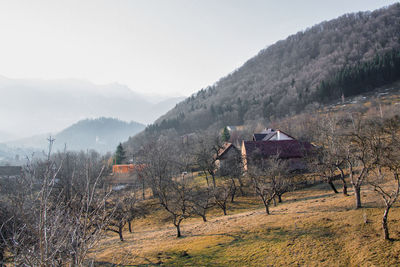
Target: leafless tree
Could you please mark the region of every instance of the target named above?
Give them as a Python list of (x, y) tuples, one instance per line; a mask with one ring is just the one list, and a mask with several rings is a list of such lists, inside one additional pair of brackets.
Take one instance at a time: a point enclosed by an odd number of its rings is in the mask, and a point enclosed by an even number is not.
[(198, 138), (197, 143), (195, 150), (195, 160), (200, 168), (204, 173), (206, 178), (207, 184), (209, 187), (209, 182), (208, 175), (211, 175), (213, 188), (215, 189), (216, 185), (216, 180), (217, 162), (218, 158), (217, 157), (218, 153), (223, 146), (221, 139), (218, 135), (210, 135), (205, 133)]
[(168, 212), (177, 231), (177, 237), (181, 237), (180, 225), (184, 219), (190, 217), (190, 195), (191, 189), (188, 183), (188, 179), (181, 175), (181, 168), (182, 164), (179, 161), (179, 151), (176, 144), (180, 141), (168, 140), (160, 140), (157, 142), (152, 142), (147, 144), (142, 155), (142, 160), (145, 165), (144, 172), (148, 180), (153, 191), (154, 196), (159, 200), (159, 204)]
[(220, 160), (219, 169), (217, 174), (222, 177), (230, 183), (232, 188), (231, 197), (231, 203), (233, 203), (238, 188), (242, 196), (245, 195), (244, 190), (244, 186), (242, 178), (243, 172), (243, 165), (242, 158), (239, 151), (235, 149), (237, 148), (232, 148), (231, 152), (223, 159), (218, 159)]
[[(345, 139), (342, 130), (343, 125), (340, 124), (340, 120), (336, 117), (332, 116), (320, 118), (318, 123), (316, 132), (318, 132), (317, 139), (319, 146), (311, 155), (313, 162), (312, 166), (331, 187), (334, 193), (339, 193), (333, 183), (336, 178), (340, 176), (343, 186), (343, 194), (347, 196), (347, 184), (345, 179), (344, 170), (346, 159), (345, 146), (343, 146)], [(339, 176), (334, 173), (338, 170), (340, 172)]]
[(225, 180), (221, 179), (216, 185), (215, 188), (212, 189), (215, 203), (223, 212), (224, 215), (227, 215), (227, 209), (228, 201), (231, 196), (234, 192), (234, 186), (231, 180), (229, 179)]
[(190, 211), (192, 214), (200, 216), (203, 220), (204, 222), (208, 221), (206, 215), (207, 211), (215, 205), (215, 202), (213, 198), (212, 189), (209, 187), (203, 187), (197, 186), (192, 189), (190, 197)]
[(127, 208), (124, 202), (125, 201), (117, 201), (117, 203), (113, 203), (111, 200), (108, 204), (107, 202), (106, 205), (108, 212), (107, 216), (109, 217), (108, 224), (106, 228), (107, 231), (110, 231), (118, 234), (120, 239), (120, 241), (124, 242), (123, 233), (123, 229), (127, 223), (128, 219), (128, 213)]
[(256, 195), (260, 197), (265, 207), (267, 214), (270, 214), (269, 208), (270, 204), (277, 195), (281, 200), (281, 196), (290, 189), (293, 184), (293, 182), (289, 174), (288, 162), (279, 158), (279, 155), (266, 159), (262, 158), (256, 153), (255, 153), (252, 160), (253, 164), (249, 166), (249, 170), (248, 173), (252, 180), (254, 188)]
[[(381, 153), (376, 169), (372, 172), (369, 178), (369, 184), (373, 186), (375, 192), (377, 192), (383, 200), (385, 207), (384, 213), (382, 219), (382, 224), (383, 236), (385, 240), (391, 240), (389, 234), (388, 219), (389, 211), (398, 198), (400, 193), (400, 181), (399, 177), (400, 171), (400, 138), (399, 134), (400, 124), (399, 118), (393, 118), (391, 119), (387, 119), (380, 128), (381, 134), (384, 138), (382, 143), (378, 142), (374, 142), (374, 153)], [(374, 126), (379, 127), (379, 124)]]
[(334, 193), (338, 193), (337, 189), (333, 183), (336, 177), (335, 173), (336, 167), (332, 164), (332, 160), (331, 155), (328, 149), (324, 147), (320, 147), (315, 151), (317, 152), (310, 156), (312, 157), (311, 161), (311, 167), (325, 182), (329, 184)]
[(157, 189), (157, 195), (161, 206), (169, 213), (172, 218), (174, 226), (176, 227), (177, 233), (177, 237), (181, 237), (181, 233), (180, 226), (183, 220), (191, 216), (190, 209), (190, 188), (186, 182), (187, 181), (176, 181), (172, 180), (164, 181), (156, 187)]
[(20, 189), (15, 187), (13, 192), (0, 198), (3, 203), (12, 207), (18, 207), (13, 213), (12, 217), (5, 219), (12, 224), (12, 232), (7, 234), (8, 238), (3, 238), (4, 247), (11, 256), (15, 265), (34, 266), (59, 266), (67, 264), (82, 266), (90, 249), (97, 243), (103, 234), (105, 225), (104, 218), (105, 213), (104, 206), (107, 193), (102, 192), (98, 184), (103, 174), (102, 168), (99, 173), (92, 172), (93, 166), (89, 155), (81, 165), (75, 164), (69, 175), (72, 180), (77, 179), (84, 182), (79, 194), (75, 193), (66, 198), (58, 184), (60, 171), (64, 167), (65, 158), (57, 160), (51, 156), (52, 139), (50, 139), (50, 147), (49, 152), (45, 160), (40, 160), (25, 167), (20, 177), (15, 177), (14, 182), (17, 184), (26, 181), (28, 186), (22, 188), (26, 200), (21, 203), (15, 203), (21, 194)]
[(346, 148), (345, 151), (347, 165), (351, 183), (355, 194), (355, 203), (357, 209), (362, 207), (361, 198), (361, 188), (365, 181), (370, 171), (374, 169), (379, 159), (377, 158), (380, 154), (371, 149), (375, 147), (374, 143), (382, 141), (382, 137), (376, 132), (377, 128), (372, 126), (371, 121), (366, 121), (362, 119), (354, 120), (353, 128), (350, 132), (346, 134), (347, 140), (342, 141)]
[(134, 193), (129, 191), (123, 193), (119, 192), (115, 194), (111, 198), (106, 204), (107, 209), (108, 223), (106, 230), (117, 233), (119, 235), (120, 241), (124, 241), (123, 234), (123, 230), (126, 225), (128, 225), (128, 229), (131, 234), (133, 232), (132, 227), (132, 221), (136, 218), (138, 218), (145, 215), (147, 211), (141, 206), (139, 201)]

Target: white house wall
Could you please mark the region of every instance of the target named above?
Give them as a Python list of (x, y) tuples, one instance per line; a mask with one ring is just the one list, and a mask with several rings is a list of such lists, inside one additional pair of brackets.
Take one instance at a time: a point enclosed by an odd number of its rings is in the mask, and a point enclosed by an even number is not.
[(269, 140), (273, 141), (274, 140), (280, 141), (285, 140), (293, 140), (293, 138), (279, 131), (277, 131), (277, 132), (274, 136), (269, 139)]

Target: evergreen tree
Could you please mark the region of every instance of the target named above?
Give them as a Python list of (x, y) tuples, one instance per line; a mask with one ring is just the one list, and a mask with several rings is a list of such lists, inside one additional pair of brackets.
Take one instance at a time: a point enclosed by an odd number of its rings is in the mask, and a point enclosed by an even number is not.
[(230, 139), (230, 135), (229, 131), (226, 126), (225, 126), (223, 130), (222, 137), (222, 141), (224, 142), (228, 142)]
[(122, 163), (125, 159), (126, 158), (125, 153), (125, 151), (121, 143), (119, 143), (119, 145), (117, 147), (114, 157), (115, 164), (122, 164)]

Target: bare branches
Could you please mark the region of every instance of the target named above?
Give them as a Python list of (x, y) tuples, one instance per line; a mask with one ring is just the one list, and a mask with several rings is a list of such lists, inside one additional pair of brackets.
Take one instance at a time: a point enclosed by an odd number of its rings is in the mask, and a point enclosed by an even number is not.
[[(100, 188), (99, 184), (104, 174), (104, 168), (99, 164), (100, 160), (93, 158), (91, 154), (76, 154), (60, 153), (54, 156), (49, 154), (45, 161), (38, 161), (27, 166), (19, 177), (13, 178), (10, 188), (14, 189), (8, 194), (3, 196), (0, 203), (12, 207), (16, 207), (11, 217), (9, 213), (2, 217), (3, 240), (1, 248), (6, 249), (13, 259), (15, 265), (42, 266), (58, 266), (67, 264), (81, 266), (86, 259), (89, 251), (100, 239), (105, 229), (106, 220), (104, 204), (109, 195)], [(22, 196), (26, 197), (24, 201), (19, 202)], [(16, 187), (20, 184), (26, 186)]]
[(398, 198), (400, 193), (400, 182), (399, 178), (400, 164), (400, 147), (399, 136), (400, 124), (398, 118), (393, 118), (384, 121), (379, 124), (375, 124), (376, 132), (378, 136), (375, 136), (370, 143), (371, 149), (375, 156), (375, 163), (376, 167), (370, 174), (368, 181), (375, 191), (381, 198), (385, 205), (384, 213), (382, 219), (382, 226), (384, 239), (390, 240), (388, 224), (388, 215), (391, 208)]
[(278, 156), (267, 159), (266, 160), (261, 158), (256, 155), (253, 155), (253, 160), (257, 161), (257, 164), (253, 164), (249, 169), (249, 174), (252, 180), (254, 189), (257, 196), (259, 196), (263, 202), (267, 214), (270, 214), (269, 207), (272, 200), (277, 196), (280, 198), (283, 194), (289, 190), (293, 184), (294, 181), (292, 180), (288, 171), (288, 162), (279, 158)]

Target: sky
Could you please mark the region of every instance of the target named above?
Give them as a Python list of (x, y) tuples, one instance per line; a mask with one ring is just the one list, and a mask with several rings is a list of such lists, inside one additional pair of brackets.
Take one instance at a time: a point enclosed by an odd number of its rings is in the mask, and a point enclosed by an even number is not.
[(376, 9), (397, 2), (382, 0), (302, 0), (171, 0), (4, 0), (0, 0), (0, 76), (16, 79), (66, 79), (70, 78), (83, 79), (99, 84), (104, 84), (117, 82), (128, 86), (133, 90), (141, 93), (174, 96), (187, 96), (205, 87), (214, 83), (240, 66), (267, 46), (325, 20), (330, 20), (346, 13)]

